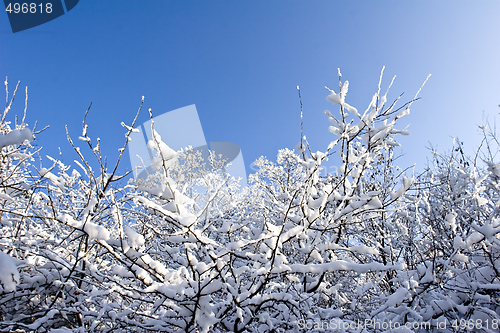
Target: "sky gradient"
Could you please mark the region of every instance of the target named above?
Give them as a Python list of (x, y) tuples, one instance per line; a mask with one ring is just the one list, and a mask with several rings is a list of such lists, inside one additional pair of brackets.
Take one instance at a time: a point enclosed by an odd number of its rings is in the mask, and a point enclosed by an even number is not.
[[(500, 110), (500, 19), (500, 3), (496, 1), (467, 2), (455, 1), (201, 1), (170, 1), (86, 0), (80, 2), (72, 11), (50, 22), (22, 32), (12, 34), (6, 13), (0, 14), (0, 76), (9, 78), (11, 90), (18, 80), (29, 89), (28, 122), (31, 127), (36, 120), (38, 129), (50, 124), (49, 129), (37, 136), (36, 145), (43, 147), (42, 155), (60, 156), (69, 165), (76, 157), (66, 139), (65, 124), (76, 141), (81, 132), (81, 124), (86, 108), (93, 103), (88, 118), (90, 138), (101, 137), (101, 144), (110, 164), (116, 160), (125, 138), (121, 120), (130, 125), (144, 95), (146, 103), (138, 121), (142, 124), (149, 119), (148, 107), (157, 115), (192, 104), (196, 105), (206, 140), (232, 142), (240, 145), (248, 172), (251, 163), (261, 155), (274, 159), (279, 149), (295, 147), (300, 137), (300, 106), (295, 86), (300, 85), (304, 109), (304, 129), (313, 150), (325, 150), (332, 138), (324, 109), (337, 113), (338, 108), (325, 100), (327, 86), (338, 92), (337, 67), (350, 84), (346, 102), (364, 111), (376, 89), (381, 68), (386, 66), (382, 88), (384, 92), (393, 75), (398, 75), (388, 96), (389, 102), (404, 92), (403, 102), (410, 100), (428, 75), (432, 74), (409, 115), (400, 120), (400, 130), (409, 124), (410, 136), (399, 138), (405, 155), (398, 163), (403, 167), (416, 164), (422, 169), (431, 153), (425, 148), (432, 144), (441, 152), (451, 149), (452, 137), (459, 136), (469, 154), (474, 152), (481, 140), (477, 127), (485, 115), (493, 123)], [(24, 97), (21, 92), (11, 115), (22, 114)], [(120, 170), (131, 168), (127, 155)]]

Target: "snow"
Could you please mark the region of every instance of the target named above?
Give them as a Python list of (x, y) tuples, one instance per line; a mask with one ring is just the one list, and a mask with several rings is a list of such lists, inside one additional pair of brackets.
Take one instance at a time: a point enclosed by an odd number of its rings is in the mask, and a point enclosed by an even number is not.
[(500, 227), (496, 226), (496, 227), (493, 226), (493, 223), (498, 223), (497, 222), (496, 220), (491, 223), (486, 223), (482, 226), (480, 226), (474, 225), (475, 229), (482, 234), (488, 239), (492, 239), (496, 234), (500, 233)]
[(112, 269), (113, 274), (115, 274), (121, 277), (125, 278), (129, 277), (133, 277), (134, 275), (130, 270), (122, 266), (114, 266)]
[(409, 178), (403, 177), (403, 184), (397, 191), (393, 192), (391, 190), (390, 195), (390, 196), (392, 200), (395, 200), (401, 197), (410, 187), (414, 182), (415, 180), (411, 178)]
[(59, 218), (61, 221), (75, 228), (83, 231), (87, 233), (90, 239), (104, 240), (105, 241), (110, 239), (110, 233), (108, 229), (102, 226), (90, 221), (82, 222), (84, 221), (78, 221), (68, 214), (62, 214)]
[(484, 235), (478, 232), (473, 232), (473, 233), (469, 235), (469, 236), (465, 242), (465, 246), (468, 250), (474, 244), (479, 242), (484, 239)]
[(360, 115), (356, 108), (346, 103), (345, 102), (345, 97), (348, 91), (349, 82), (345, 81), (343, 85), (339, 94), (337, 94), (332, 90), (327, 87), (325, 87), (326, 89), (330, 91), (330, 95), (327, 96), (326, 99), (334, 104), (338, 104), (342, 106), (348, 111), (359, 117), (360, 117)]
[(352, 271), (360, 273), (365, 273), (371, 271), (384, 271), (394, 269), (402, 269), (405, 264), (391, 265), (386, 266), (380, 263), (373, 262), (366, 264), (361, 264), (349, 262), (342, 260), (338, 260), (336, 261), (327, 263), (319, 264), (310, 264), (306, 265), (302, 264), (294, 264), (288, 265), (291, 269), (292, 272), (299, 273), (310, 273), (321, 274), (325, 272), (340, 271)]
[(110, 239), (110, 233), (104, 226), (98, 225), (92, 222), (86, 222), (85, 225), (84, 230), (88, 235), (90, 239), (106, 240)]
[(476, 196), (477, 200), (477, 204), (478, 206), (482, 206), (488, 203), (489, 201), (488, 199), (478, 196)]
[(164, 160), (168, 160), (174, 158), (179, 154), (171, 148), (161, 140), (161, 136), (155, 131), (157, 130), (153, 130), (153, 140), (149, 140), (147, 144), (148, 148), (153, 150), (153, 149), (157, 150), (163, 159)]
[(30, 130), (27, 128), (25, 128), (21, 130), (13, 130), (8, 133), (5, 135), (0, 135), (0, 148), (2, 148), (9, 145), (17, 145), (21, 144), (26, 141), (30, 142), (34, 139), (32, 134)]
[(342, 96), (339, 94), (337, 94), (332, 90), (326, 87), (330, 92), (330, 95), (326, 97), (327, 100), (335, 104), (341, 104), (342, 102)]
[(456, 235), (454, 239), (454, 249), (457, 250), (463, 248), (465, 248), (467, 245), (459, 235)]
[(1, 251), (0, 252), (0, 292), (11, 292), (15, 290), (17, 285), (20, 281), (20, 276), (13, 258), (9, 255)]
[(465, 255), (460, 253), (456, 253), (454, 257), (453, 256), (453, 260), (463, 262), (468, 262), (469, 260), (469, 258)]
[(132, 127), (127, 125), (123, 122), (121, 122), (121, 125), (125, 128), (126, 128), (128, 132), (135, 133), (140, 133), (140, 130), (137, 128), (132, 128)]
[(363, 245), (356, 245), (349, 247), (344, 247), (334, 243), (326, 243), (318, 245), (318, 249), (322, 251), (329, 250), (342, 250), (349, 251), (360, 254), (371, 254), (378, 255), (379, 253), (378, 249), (371, 247), (370, 247)]
[[(223, 170), (204, 172), (199, 164), (183, 165), (183, 152), (174, 151), (154, 132), (148, 147), (155, 150), (154, 163), (160, 168), (152, 169), (149, 179), (121, 184), (112, 181), (104, 192), (102, 186), (116, 174), (104, 167), (91, 171), (86, 161), (75, 163), (85, 171), (81, 173), (52, 158), (52, 167), (40, 167), (38, 175), (28, 160), (34, 155), (29, 145), (7, 150), (0, 188), (0, 200), (5, 206), (0, 221), (0, 279), (3, 315), (1, 325), (41, 332), (67, 333), (76, 313), (82, 313), (82, 326), (89, 330), (223, 332), (239, 329), (251, 331), (292, 331), (300, 318), (315, 323), (334, 318), (338, 324), (349, 324), (372, 316), (373, 320), (416, 323), (427, 319), (434, 324), (453, 318), (480, 318), (484, 321), (498, 318), (500, 287), (497, 272), (500, 268), (500, 238), (498, 162), (494, 161), (470, 170), (452, 157), (443, 158), (438, 154), (427, 172), (413, 178), (411, 170), (398, 167), (392, 154), (395, 137), (406, 132), (397, 128), (396, 118), (408, 112), (408, 108), (382, 109), (388, 98), (380, 93), (381, 79), (378, 90), (363, 117), (344, 101), (349, 85), (344, 81), (338, 95), (331, 91), (328, 100), (342, 106), (335, 116), (325, 111), (336, 139), (327, 141), (328, 150), (312, 151), (303, 135), (298, 155), (289, 150), (280, 150), (275, 162), (263, 157), (254, 163), (253, 183), (242, 192), (228, 181)], [(340, 166), (338, 172), (326, 174), (325, 161), (334, 154)], [(12, 138), (23, 135), (3, 128)], [(121, 123), (129, 133), (137, 130)], [(88, 140), (85, 126), (81, 138)], [(196, 191), (203, 181), (204, 192)], [(403, 328), (388, 331), (411, 332)], [(61, 297), (53, 298), (59, 290)]]
[(14, 199), (7, 194), (3, 193), (0, 193), (0, 200), (13, 201)]
[(128, 242), (131, 247), (135, 249), (139, 249), (141, 247), (145, 244), (145, 240), (143, 235), (138, 233), (133, 229), (126, 225), (122, 227), (128, 239)]
[(365, 205), (365, 209), (378, 209), (383, 208), (383, 206), (379, 198), (378, 197), (374, 197)]
[(448, 213), (445, 218), (445, 222), (446, 226), (452, 230), (454, 232), (456, 232), (457, 227), (456, 222), (457, 213)]
[(408, 290), (405, 288), (401, 287), (394, 293), (389, 296), (385, 304), (388, 307), (393, 307), (403, 302), (403, 301), (406, 297), (408, 294)]

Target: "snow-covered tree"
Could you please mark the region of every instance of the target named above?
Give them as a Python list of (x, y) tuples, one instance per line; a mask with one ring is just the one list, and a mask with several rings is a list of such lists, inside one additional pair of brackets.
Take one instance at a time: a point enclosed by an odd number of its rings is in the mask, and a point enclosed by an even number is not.
[[(495, 155), (498, 147), (495, 134), (482, 126), (485, 142), (475, 159), (466, 158), (459, 143), (449, 155), (434, 154), (433, 164), (419, 176), (397, 166), (394, 158), (398, 135), (410, 134), (398, 122), (410, 109), (417, 96), (405, 104), (388, 103), (388, 91), (381, 94), (382, 78), (364, 113), (347, 103), (348, 84), (339, 73), (338, 94), (331, 90), (327, 98), (338, 110), (326, 113), (333, 138), (323, 151), (313, 151), (302, 132), (296, 150), (280, 149), (275, 162), (262, 157), (254, 163), (258, 171), (250, 177), (250, 186), (242, 188), (224, 170), (225, 163), (212, 155), (207, 162), (194, 150), (173, 151), (157, 134), (152, 120), (153, 137), (147, 146), (155, 151), (150, 176), (134, 181), (117, 172), (138, 116), (128, 125), (123, 123), (126, 139), (115, 164), (109, 169), (100, 151), (100, 142), (88, 137), (85, 119), (77, 142), (67, 137), (80, 159), (73, 168), (53, 158), (49, 166), (34, 165), (38, 151), (29, 144), (37, 132), (22, 121), (13, 124), (6, 121), (16, 93), (9, 99), (6, 81), (7, 103), (0, 125), (0, 195), (2, 234), (0, 241), (0, 331), (48, 332), (56, 329), (77, 332), (280, 332), (305, 330), (359, 332), (380, 332), (399, 327), (415, 332), (436, 330), (445, 322), (448, 331), (464, 331), (479, 323), (491, 331), (498, 330), (500, 277), (499, 219), (498, 214), (500, 167)], [(322, 177), (321, 171), (328, 158), (339, 164), (337, 172)]]

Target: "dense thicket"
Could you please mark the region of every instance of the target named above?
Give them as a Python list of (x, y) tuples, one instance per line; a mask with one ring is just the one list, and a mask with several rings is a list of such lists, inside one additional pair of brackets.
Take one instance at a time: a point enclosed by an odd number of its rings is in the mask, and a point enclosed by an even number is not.
[[(500, 291), (499, 193), (500, 165), (495, 163), (497, 144), (495, 133), (483, 126), (484, 142), (474, 159), (464, 156), (459, 142), (449, 154), (434, 154), (432, 164), (421, 175), (396, 167), (394, 160), (397, 135), (409, 133), (396, 127), (398, 120), (405, 115), (416, 98), (401, 106), (387, 102), (387, 95), (378, 90), (363, 113), (345, 102), (349, 82), (342, 83), (339, 71), (339, 94), (331, 91), (327, 98), (339, 108), (335, 115), (327, 111), (332, 140), (325, 151), (312, 152), (304, 136), (295, 151), (281, 149), (275, 163), (262, 157), (254, 164), (259, 170), (250, 177), (250, 185), (243, 189), (224, 172), (224, 163), (215, 157), (205, 161), (191, 149), (175, 152), (164, 143), (153, 128), (154, 138), (148, 145), (157, 152), (152, 164), (156, 172), (141, 180), (122, 183), (125, 176), (116, 173), (126, 147), (126, 143), (114, 168), (107, 168), (97, 145), (88, 136), (85, 121), (80, 141), (89, 148), (87, 155), (69, 139), (81, 159), (73, 169), (54, 159), (50, 167), (36, 167), (33, 163), (38, 152), (31, 146), (32, 132), (23, 121), (13, 124), (6, 121), (14, 96), (9, 100), (0, 124), (0, 206), (1, 216), (0, 263), (0, 331), (44, 332), (57, 329), (78, 332), (258, 332), (309, 331), (381, 332), (396, 328), (408, 332), (473, 330), (498, 331)], [(338, 161), (337, 173), (321, 176), (321, 169), (328, 158)], [(123, 124), (128, 139), (135, 127)], [(97, 161), (98, 168), (92, 168), (88, 155)]]

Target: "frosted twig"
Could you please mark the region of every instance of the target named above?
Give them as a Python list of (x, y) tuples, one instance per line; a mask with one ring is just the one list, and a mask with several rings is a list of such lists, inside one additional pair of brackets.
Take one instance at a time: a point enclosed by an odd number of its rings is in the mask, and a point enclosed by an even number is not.
[(21, 124), (21, 128), (23, 128), (27, 112), (28, 96), (28, 88), (26, 85), (25, 90), (25, 106), (23, 114), (23, 116)]
[(300, 105), (301, 111), (300, 118), (301, 116), (301, 122), (300, 127), (301, 127), (300, 146), (300, 150), (304, 160), (305, 160), (305, 152), (303, 138), (304, 138), (303, 133), (303, 105), (301, 97), (300, 87), (297, 84), (297, 88)]
[(15, 89), (11, 99), (4, 111), (2, 118), (0, 123), (3, 124), (8, 113), (11, 107), (14, 100), (20, 84), (20, 81), (18, 81), (18, 82)]
[(6, 107), (8, 104), (8, 94), (9, 96), (8, 87), (8, 78), (7, 76), (4, 82), (6, 93)]

